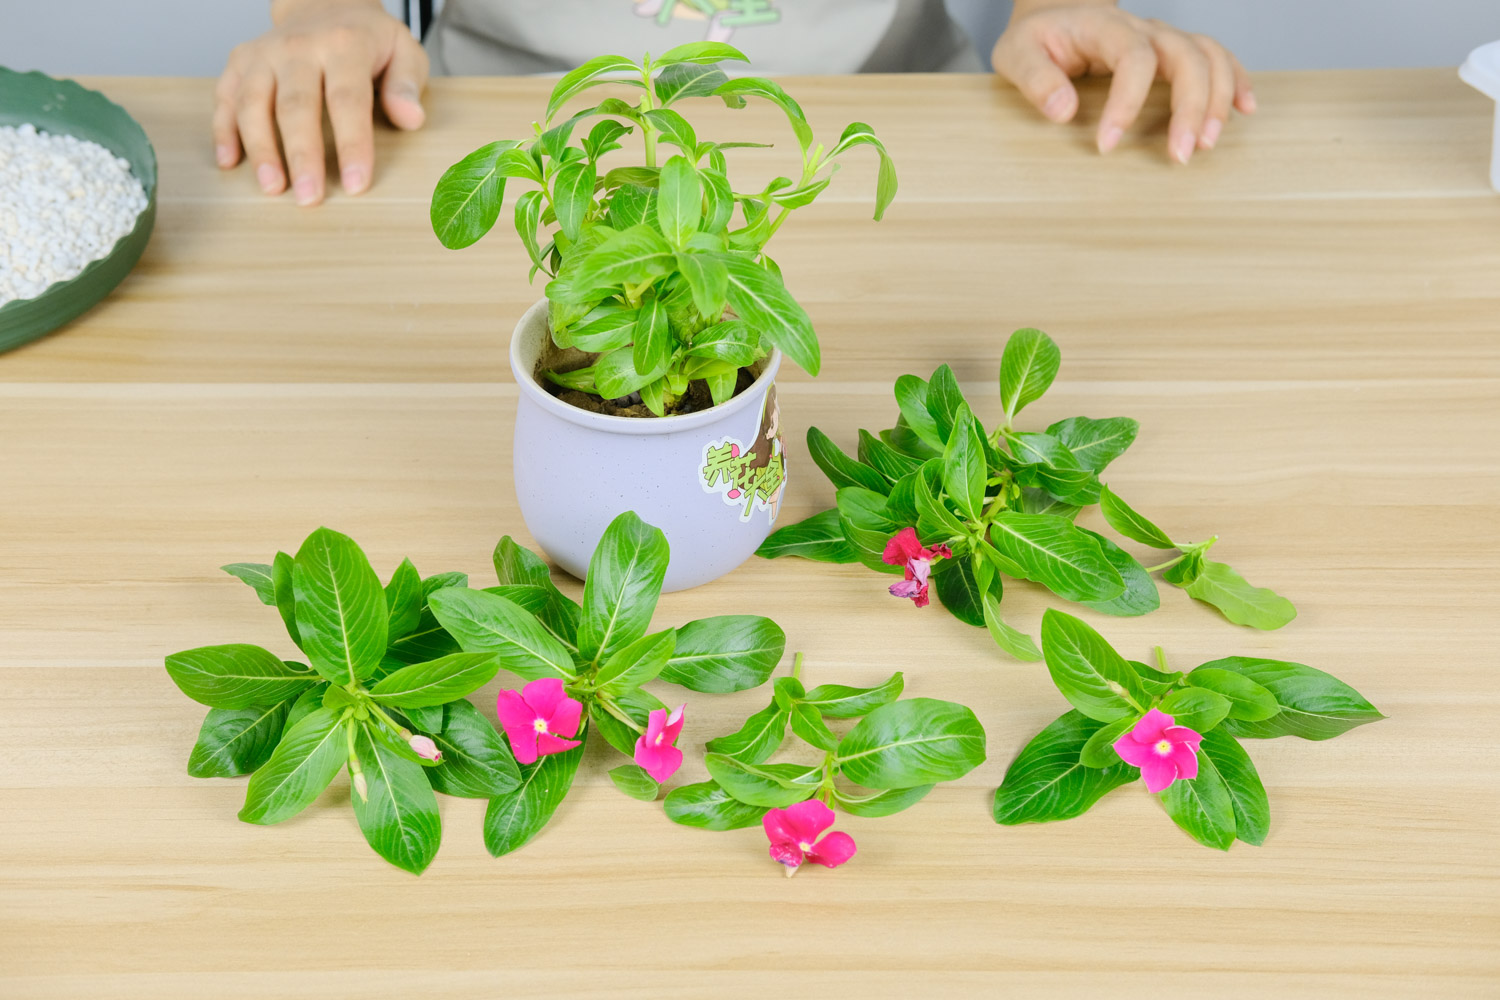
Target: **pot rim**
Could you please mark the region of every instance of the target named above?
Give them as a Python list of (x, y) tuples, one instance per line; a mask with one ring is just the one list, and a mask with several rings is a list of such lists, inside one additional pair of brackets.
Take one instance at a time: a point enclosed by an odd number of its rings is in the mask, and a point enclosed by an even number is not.
[(665, 434), (688, 431), (715, 424), (757, 403), (778, 373), (782, 358), (779, 348), (773, 348), (762, 372), (751, 385), (728, 401), (694, 413), (650, 418), (628, 417), (594, 413), (559, 400), (540, 386), (520, 356), (523, 334), (531, 326), (537, 323), (539, 313), (543, 336), (547, 336), (546, 321), (548, 299), (544, 297), (532, 305), (518, 321), (510, 342), (509, 355), (511, 370), (521, 392), (549, 412), (577, 425), (609, 433), (641, 436)]

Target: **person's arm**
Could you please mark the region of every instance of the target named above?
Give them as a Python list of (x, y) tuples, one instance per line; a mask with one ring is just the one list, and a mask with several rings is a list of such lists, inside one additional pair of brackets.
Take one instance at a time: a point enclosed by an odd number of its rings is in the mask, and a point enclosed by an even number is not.
[(299, 205), (319, 204), (325, 193), (325, 160), (322, 118), (326, 99), (344, 189), (354, 194), (367, 189), (373, 175), (373, 81), (379, 79), (382, 106), (391, 122), (404, 130), (419, 128), (426, 118), (419, 99), (428, 74), (428, 56), (403, 23), (387, 14), (379, 0), (272, 0), (272, 31), (233, 50), (216, 89), (213, 129), (218, 165), (227, 169), (247, 158), (266, 194), (280, 194), (290, 184)]
[(1169, 155), (1186, 164), (1196, 148), (1212, 149), (1228, 119), (1232, 106), (1249, 115), (1257, 107), (1246, 72), (1232, 54), (1211, 38), (1186, 33), (1159, 21), (1142, 19), (1117, 9), (1112, 0), (1015, 0), (1011, 21), (993, 51), (993, 66), (1053, 122), (1069, 122), (1078, 110), (1078, 97), (1070, 78), (1086, 74), (1114, 74), (1098, 129), (1097, 144), (1101, 152), (1110, 152), (1139, 114), (1154, 80), (1161, 77), (1171, 85), (1171, 116), (1168, 139)]

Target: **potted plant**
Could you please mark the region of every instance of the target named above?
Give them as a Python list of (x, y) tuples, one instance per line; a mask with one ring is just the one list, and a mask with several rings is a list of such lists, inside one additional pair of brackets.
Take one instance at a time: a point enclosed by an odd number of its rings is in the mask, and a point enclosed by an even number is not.
[[(542, 547), (568, 572), (580, 578), (607, 523), (627, 508), (663, 528), (676, 553), (664, 589), (694, 587), (732, 570), (755, 550), (774, 524), (786, 478), (774, 381), (783, 355), (816, 376), (821, 360), (811, 319), (788, 291), (765, 248), (792, 210), (809, 204), (827, 187), (844, 151), (870, 145), (880, 155), (875, 218), (880, 219), (898, 187), (895, 170), (880, 139), (863, 123), (852, 123), (830, 148), (817, 143), (801, 107), (773, 81), (752, 77), (730, 79), (716, 63), (746, 58), (730, 45), (706, 42), (680, 46), (655, 59), (600, 56), (559, 79), (532, 139), (491, 142), (452, 166), (437, 183), (430, 208), (434, 232), (450, 249), (469, 246), (490, 230), (499, 217), (508, 178), (535, 184), (514, 203), (516, 229), (531, 261), (531, 276), (547, 274), (546, 296), (521, 317), (511, 340), (510, 364), (520, 388), (514, 454), (516, 488), (525, 522)], [(749, 97), (770, 101), (784, 112), (801, 149), (801, 175), (775, 178), (758, 192), (737, 191), (730, 180), (726, 150), (762, 144), (704, 140), (674, 106), (685, 98), (709, 96), (741, 108)], [(553, 124), (564, 105), (585, 89), (613, 83), (640, 95), (635, 104), (613, 96)], [(636, 131), (641, 141), (639, 161), (610, 167), (603, 160)], [(600, 119), (583, 135), (581, 123)]]

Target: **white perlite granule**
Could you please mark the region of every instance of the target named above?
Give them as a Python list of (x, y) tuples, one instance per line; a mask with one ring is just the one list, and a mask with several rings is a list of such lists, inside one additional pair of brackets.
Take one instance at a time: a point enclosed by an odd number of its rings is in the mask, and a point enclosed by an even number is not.
[(131, 231), (140, 212), (147, 206), (142, 184), (131, 174), (128, 162), (98, 144), (70, 136), (39, 132), (32, 124), (0, 127), (0, 303), (35, 297), (53, 283), (74, 277), (92, 261), (105, 256), (120, 238)]

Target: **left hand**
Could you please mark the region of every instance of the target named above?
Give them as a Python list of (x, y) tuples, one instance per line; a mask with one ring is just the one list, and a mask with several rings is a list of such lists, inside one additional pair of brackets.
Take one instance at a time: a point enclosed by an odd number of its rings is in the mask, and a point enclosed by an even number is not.
[(1249, 115), (1257, 107), (1246, 72), (1230, 52), (1210, 37), (1185, 33), (1160, 21), (1142, 19), (1099, 0), (1016, 0), (1010, 24), (995, 46), (992, 62), (997, 72), (1012, 82), (1045, 116), (1056, 122), (1070, 121), (1078, 110), (1078, 96), (1070, 78), (1090, 73), (1114, 75), (1098, 128), (1097, 144), (1101, 154), (1113, 150), (1138, 115), (1156, 78), (1171, 84), (1171, 115), (1168, 137), (1169, 155), (1179, 163), (1187, 163), (1195, 149), (1213, 149), (1234, 107)]

